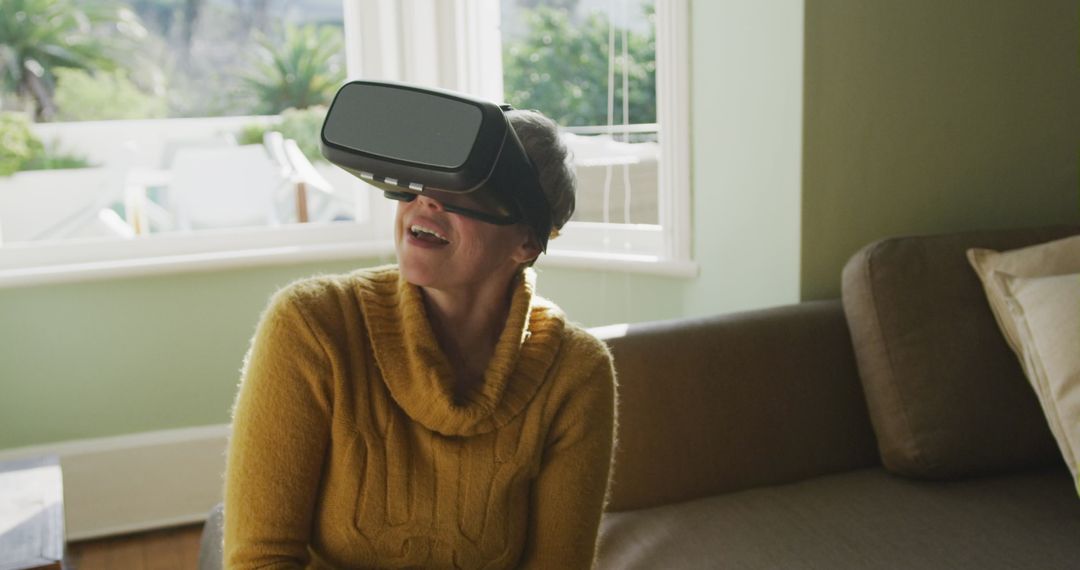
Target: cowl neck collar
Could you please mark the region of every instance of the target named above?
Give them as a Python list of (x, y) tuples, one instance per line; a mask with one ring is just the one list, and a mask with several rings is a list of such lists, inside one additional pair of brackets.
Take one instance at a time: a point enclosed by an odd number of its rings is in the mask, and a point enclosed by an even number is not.
[(482, 382), (455, 400), (453, 371), (431, 328), (420, 288), (405, 281), (396, 266), (366, 274), (367, 286), (360, 286), (360, 297), (368, 334), (376, 361), (393, 399), (415, 421), (431, 430), (447, 436), (469, 436), (490, 432), (505, 425), (522, 411), (535, 395), (555, 357), (561, 341), (565, 318), (557, 306), (534, 294), (535, 271), (527, 269), (515, 277), (509, 313)]

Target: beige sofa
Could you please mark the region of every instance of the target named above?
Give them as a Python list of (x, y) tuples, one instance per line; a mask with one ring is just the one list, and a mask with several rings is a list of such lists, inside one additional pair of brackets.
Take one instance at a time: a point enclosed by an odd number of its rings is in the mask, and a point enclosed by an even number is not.
[[(720, 316), (634, 325), (617, 335), (606, 329), (619, 377), (619, 430), (610, 504), (602, 523), (599, 567), (616, 569), (741, 568), (757, 569), (838, 568), (1080, 568), (1080, 501), (1020, 367), (996, 327), (978, 281), (963, 255), (968, 246), (1009, 249), (1080, 233), (1080, 226), (892, 239), (869, 245), (852, 258), (844, 272), (843, 298)], [(216, 568), (220, 560), (217, 512), (206, 528), (203, 568)]]
[(609, 338), (620, 380), (620, 429), (610, 507), (602, 523), (600, 558), (603, 568), (1040, 568), (1080, 569), (1080, 500), (1022, 370), (997, 328), (979, 282), (963, 254), (968, 247), (1010, 249), (1080, 233), (1080, 226), (889, 239), (867, 246), (850, 260), (843, 274), (843, 299), (728, 315), (631, 326), (624, 336)]

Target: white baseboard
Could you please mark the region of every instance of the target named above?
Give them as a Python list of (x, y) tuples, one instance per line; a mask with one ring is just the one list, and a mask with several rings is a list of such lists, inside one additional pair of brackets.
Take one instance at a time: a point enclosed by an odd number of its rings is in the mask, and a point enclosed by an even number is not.
[(0, 461), (46, 455), (58, 455), (62, 466), (67, 541), (74, 541), (200, 522), (205, 520), (211, 508), (222, 500), (225, 455), (229, 425), (214, 425), (103, 438), (69, 441), (0, 451)]

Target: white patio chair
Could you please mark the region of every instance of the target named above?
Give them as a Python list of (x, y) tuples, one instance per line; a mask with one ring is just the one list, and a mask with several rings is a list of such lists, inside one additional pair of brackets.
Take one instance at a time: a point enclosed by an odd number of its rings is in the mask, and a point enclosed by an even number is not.
[(289, 183), (279, 190), (277, 196), (278, 211), (282, 218), (302, 223), (317, 221), (329, 221), (343, 215), (350, 217), (355, 207), (353, 201), (338, 191), (315, 167), (293, 139), (286, 139), (279, 131), (267, 131), (263, 140), (269, 154), (280, 166), (282, 175)]
[(283, 181), (281, 167), (271, 159), (263, 145), (245, 145), (210, 149), (188, 148), (178, 151), (173, 162), (169, 193), (169, 202), (175, 214), (178, 228), (182, 230), (275, 225), (281, 223), (273, 197)]
[(292, 168), (291, 182), (295, 185), (296, 199), (296, 213), (298, 222), (305, 223), (319, 218), (321, 216), (310, 216), (309, 211), (309, 195), (308, 190), (313, 190), (322, 194), (317, 201), (320, 212), (329, 206), (334, 194), (334, 188), (314, 167), (308, 158), (303, 153), (294, 139), (287, 139), (284, 143), (284, 150), (288, 161)]

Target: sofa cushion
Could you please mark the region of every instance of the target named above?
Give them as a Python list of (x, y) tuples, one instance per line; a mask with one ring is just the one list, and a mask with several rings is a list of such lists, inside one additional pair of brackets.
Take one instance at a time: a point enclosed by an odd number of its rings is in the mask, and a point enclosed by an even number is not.
[(1004, 471), (1055, 460), (1057, 450), (1040, 409), (1019, 364), (1000, 333), (976, 275), (969, 266), (965, 254), (968, 248), (1013, 249), (1080, 233), (1080, 227), (1057, 227), (1023, 230), (1007, 230), (918, 237), (885, 239), (862, 248), (845, 266), (842, 279), (843, 303), (851, 332), (859, 372), (884, 465), (893, 472), (915, 477), (946, 478)]
[(617, 442), (608, 509), (613, 511), (644, 508), (768, 484), (775, 484), (879, 464), (876, 445), (858, 378), (842, 307), (837, 299), (716, 316), (593, 329), (611, 346), (619, 385)]
[(761, 488), (649, 509), (605, 514), (601, 527), (598, 568), (631, 569), (731, 568), (735, 569), (864, 568), (1074, 569), (1080, 556), (1080, 504), (1073, 498), (1068, 472), (1058, 469), (958, 482), (926, 482), (894, 477), (878, 467), (808, 480), (794, 484)]

